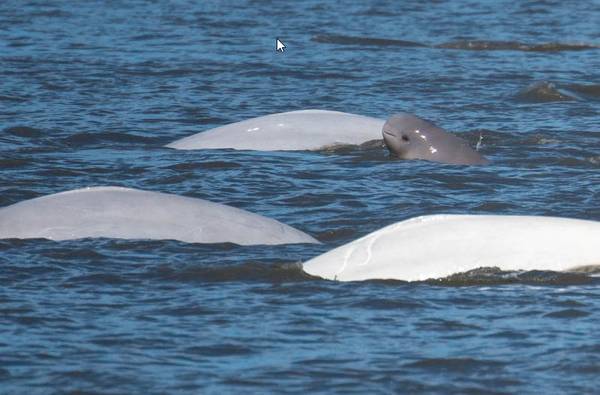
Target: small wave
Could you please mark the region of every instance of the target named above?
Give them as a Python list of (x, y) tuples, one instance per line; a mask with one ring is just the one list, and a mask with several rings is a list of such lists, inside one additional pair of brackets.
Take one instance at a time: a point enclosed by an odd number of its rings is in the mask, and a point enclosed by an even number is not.
[(115, 285), (128, 284), (132, 282), (125, 277), (117, 274), (96, 273), (98, 274), (94, 274), (75, 276), (70, 278), (61, 285), (67, 288), (77, 285), (87, 284), (92, 285)]
[(436, 48), (481, 51), (508, 50), (521, 51), (544, 52), (576, 51), (581, 50), (598, 49), (600, 46), (581, 43), (553, 43), (531, 44), (523, 43), (516, 41), (504, 41), (482, 40), (461, 40), (440, 44), (435, 46)]
[(338, 227), (319, 232), (315, 236), (316, 238), (324, 243), (327, 243), (339, 241), (352, 239), (357, 237), (355, 228), (351, 226), (347, 226), (343, 227)]
[(424, 369), (429, 371), (433, 370), (456, 371), (464, 372), (465, 371), (478, 371), (485, 370), (494, 371), (500, 369), (506, 365), (506, 363), (492, 360), (484, 360), (469, 358), (428, 358), (405, 364), (404, 367), (413, 368)]
[(57, 9), (52, 9), (48, 10), (43, 10), (38, 12), (34, 12), (27, 15), (33, 17), (37, 17), (58, 18), (66, 18), (71, 16), (73, 15), (69, 12), (63, 10)]
[(314, 278), (303, 272), (301, 263), (270, 264), (262, 263), (246, 263), (237, 265), (211, 266), (197, 266), (181, 268), (174, 268), (167, 266), (163, 266), (153, 269), (146, 274), (150, 277), (157, 277), (162, 280), (181, 282), (231, 282), (246, 281), (291, 282), (308, 280)]
[(534, 103), (542, 103), (562, 101), (573, 101), (578, 99), (559, 88), (554, 83), (545, 81), (539, 81), (530, 85), (516, 94), (516, 99), (520, 101)]
[(312, 41), (321, 43), (349, 45), (384, 46), (413, 47), (426, 47), (426, 45), (416, 42), (403, 40), (367, 37), (360, 37), (340, 35), (317, 35), (312, 37)]
[(503, 271), (496, 267), (482, 267), (465, 272), (454, 274), (442, 279), (432, 279), (424, 282), (432, 285), (455, 286), (499, 285), (508, 284), (524, 284), (547, 285), (574, 285), (589, 284), (594, 282), (594, 278), (583, 272), (574, 271), (570, 272), (538, 271), (540, 270), (524, 271)]
[(200, 72), (197, 69), (181, 67), (182, 68), (168, 69), (163, 69), (139, 68), (135, 68), (131, 67), (120, 70), (121, 74), (132, 76), (155, 77), (174, 77), (172, 78), (191, 76), (196, 75)]
[[(322, 70), (310, 69), (303, 70), (301, 69), (279, 69), (277, 72), (277, 77), (283, 77), (296, 78), (302, 80), (360, 80), (360, 77), (351, 73), (345, 73), (327, 72)], [(269, 69), (262, 69), (258, 70), (249, 70), (242, 73), (243, 76), (248, 77), (273, 77), (273, 72)]]
[(129, 133), (109, 132), (103, 132), (99, 133), (77, 133), (69, 136), (61, 140), (62, 144), (72, 147), (87, 146), (97, 145), (108, 142), (113, 143), (142, 144), (151, 144), (156, 140), (152, 138)]
[(406, 47), (430, 47), (444, 49), (469, 50), (476, 51), (513, 51), (546, 52), (577, 51), (596, 49), (600, 49), (600, 45), (581, 43), (562, 43), (558, 42), (542, 43), (525, 43), (517, 41), (475, 40), (457, 40), (431, 46), (426, 44), (413, 41), (395, 39), (371, 37), (363, 37), (329, 34), (312, 36), (312, 41), (320, 43), (333, 44), (365, 46), (378, 46), (385, 47), (389, 46)]
[(455, 320), (451, 320), (438, 318), (434, 318), (432, 319), (428, 319), (422, 320), (415, 324), (418, 329), (423, 330), (441, 332), (466, 331), (477, 331), (483, 329), (479, 326)]
[(162, 35), (157, 33), (148, 33), (144, 34), (140, 34), (134, 35), (130, 37), (131, 40), (140, 41), (146, 41), (151, 40), (162, 39), (166, 38)]
[(33, 161), (29, 159), (15, 158), (1, 158), (0, 161), (0, 169), (14, 169), (23, 168), (28, 165), (32, 163), (33, 163)]
[(370, 310), (370, 311), (377, 310), (408, 310), (421, 309), (427, 306), (425, 303), (415, 300), (402, 300), (390, 299), (370, 298), (362, 300), (351, 305), (351, 307)]
[(178, 171), (189, 171), (199, 169), (208, 169), (212, 170), (229, 169), (241, 168), (244, 166), (241, 164), (236, 162), (218, 161), (208, 161), (204, 162), (189, 162), (179, 163), (174, 165), (170, 165), (165, 168)]
[(528, 136), (524, 139), (523, 138), (523, 142), (527, 144), (542, 145), (556, 145), (561, 143), (561, 140), (560, 140), (549, 135), (544, 134), (540, 133), (535, 133), (535, 134)]
[(199, 355), (203, 357), (214, 357), (237, 356), (245, 356), (250, 355), (255, 353), (256, 351), (242, 344), (235, 344), (228, 343), (224, 344), (219, 344), (207, 346), (193, 346), (186, 349), (185, 354)]
[(11, 127), (4, 129), (4, 132), (11, 135), (16, 137), (29, 138), (37, 138), (42, 136), (42, 132), (39, 130), (31, 127), (21, 126), (14, 126), (16, 127)]
[(24, 97), (7, 95), (0, 95), (0, 102), (26, 102), (28, 99)]
[(590, 313), (582, 310), (576, 309), (563, 309), (565, 310), (561, 310), (545, 314), (544, 317), (564, 319), (573, 319), (578, 318), (585, 317), (590, 315)]
[(596, 84), (594, 85), (572, 84), (566, 84), (565, 88), (584, 97), (588, 99), (595, 100), (600, 100), (600, 85)]

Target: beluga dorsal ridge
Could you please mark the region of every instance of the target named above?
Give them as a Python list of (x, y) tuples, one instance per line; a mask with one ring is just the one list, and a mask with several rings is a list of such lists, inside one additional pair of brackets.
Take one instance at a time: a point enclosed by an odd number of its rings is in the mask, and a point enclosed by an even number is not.
[(439, 279), (483, 267), (495, 267), (505, 271), (533, 270), (568, 271), (580, 268), (600, 266), (600, 222), (587, 220), (541, 216), (485, 215), (463, 215), (442, 214), (417, 217), (392, 224), (316, 257), (303, 264), (303, 270), (310, 275), (330, 280), (345, 281), (380, 280), (422, 281), (430, 279)]
[(334, 111), (311, 109), (272, 114), (249, 119), (221, 126), (185, 137), (170, 143), (165, 147), (183, 150), (210, 149), (226, 149), (268, 151), (321, 150), (336, 146), (353, 145), (360, 145), (367, 142), (381, 139), (381, 129), (385, 121), (381, 119), (349, 113)]
[(301, 243), (320, 243), (307, 234), (273, 219), (230, 206), (201, 199), (170, 194), (108, 186), (78, 189), (35, 198), (0, 208), (0, 239), (15, 238), (20, 239), (43, 238), (57, 241), (90, 238), (149, 239), (169, 239), (195, 243), (232, 243), (240, 245), (267, 245)]
[(467, 141), (455, 135), (450, 133), (428, 121), (411, 114), (402, 113), (394, 115), (387, 120), (383, 126), (382, 133), (384, 141), (391, 154), (402, 159), (418, 159), (458, 165), (484, 165), (490, 162), (470, 146)]

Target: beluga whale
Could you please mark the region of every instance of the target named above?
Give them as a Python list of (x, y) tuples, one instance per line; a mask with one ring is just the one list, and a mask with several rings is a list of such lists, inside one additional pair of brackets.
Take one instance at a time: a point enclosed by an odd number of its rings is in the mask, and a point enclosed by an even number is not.
[(457, 136), (450, 133), (428, 121), (411, 114), (404, 113), (391, 116), (382, 127), (382, 133), (385, 144), (392, 155), (402, 159), (418, 159), (460, 165), (486, 165), (490, 162), (475, 150), (469, 146), (468, 142)]
[(272, 114), (237, 122), (201, 132), (175, 141), (165, 147), (183, 150), (206, 149), (223, 149), (273, 151), (311, 150), (319, 150), (342, 145), (358, 145), (375, 140), (381, 140), (381, 129), (386, 120), (354, 114), (335, 111), (311, 109)]
[(275, 220), (240, 209), (201, 199), (113, 186), (82, 188), (23, 201), (0, 209), (0, 239), (14, 238), (19, 239), (43, 238), (57, 241), (88, 238), (151, 239), (170, 239), (193, 243), (232, 243), (240, 245), (270, 245), (300, 243), (320, 243), (316, 239), (305, 233)]
[(496, 267), (504, 271), (533, 270), (556, 271), (567, 271), (583, 268), (600, 266), (600, 222), (587, 220), (540, 216), (482, 215), (429, 215), (414, 218), (392, 224), (314, 258), (303, 264), (303, 270), (310, 275), (325, 279), (342, 281), (385, 280), (420, 281), (443, 278), (483, 267)]

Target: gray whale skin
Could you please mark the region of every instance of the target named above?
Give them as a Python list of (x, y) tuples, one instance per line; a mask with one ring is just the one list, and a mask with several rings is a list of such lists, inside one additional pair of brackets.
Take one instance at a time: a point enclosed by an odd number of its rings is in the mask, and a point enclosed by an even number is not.
[(440, 128), (428, 121), (411, 114), (404, 113), (391, 116), (384, 124), (382, 130), (383, 139), (390, 152), (401, 159), (418, 159), (458, 165), (484, 165), (490, 162), (476, 151), (463, 139)]

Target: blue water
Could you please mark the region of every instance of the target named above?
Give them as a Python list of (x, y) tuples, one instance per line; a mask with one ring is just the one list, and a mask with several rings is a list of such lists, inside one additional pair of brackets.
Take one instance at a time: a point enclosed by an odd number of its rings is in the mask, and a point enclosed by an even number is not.
[[(0, 393), (9, 393), (421, 393), (596, 393), (600, 384), (600, 291), (598, 277), (535, 272), (414, 284), (398, 282), (337, 283), (310, 278), (301, 273), (298, 263), (391, 223), (418, 215), (441, 213), (481, 213), (551, 215), (600, 220), (600, 3), (567, 1), (400, 2), (388, 1), (227, 1), (44, 2), (11, 0), (0, 3), (0, 207), (51, 193), (92, 185), (116, 185), (204, 198), (275, 218), (318, 237), (324, 244), (269, 247), (188, 244), (171, 241), (81, 240), (77, 241), (0, 240)], [(493, 162), (487, 167), (464, 167), (417, 161), (392, 161), (384, 149), (351, 149), (340, 152), (289, 152), (179, 151), (163, 148), (164, 143), (207, 129), (259, 115), (308, 108), (336, 110), (384, 118), (396, 112), (412, 112), (458, 134), (474, 145), (482, 137), (481, 152)], [(275, 36), (288, 45), (284, 54), (274, 52)]]

